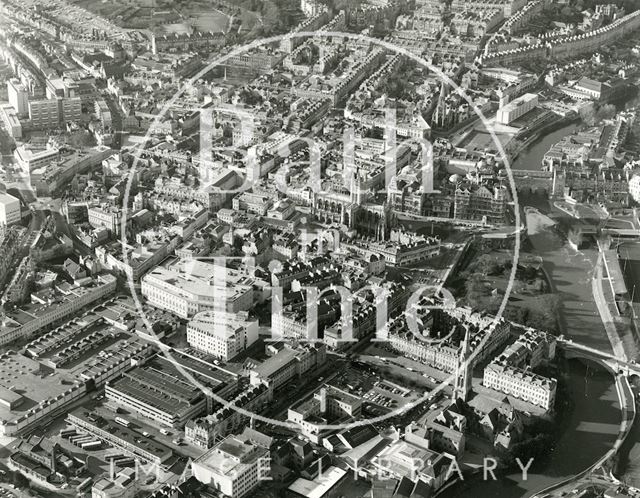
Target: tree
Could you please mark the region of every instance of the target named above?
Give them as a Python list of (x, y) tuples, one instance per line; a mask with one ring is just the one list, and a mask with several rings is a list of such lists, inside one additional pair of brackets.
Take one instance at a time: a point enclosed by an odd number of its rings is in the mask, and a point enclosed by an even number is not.
[(472, 306), (477, 306), (482, 297), (486, 296), (486, 290), (482, 276), (479, 274), (475, 273), (467, 280), (465, 284), (466, 290), (466, 300), (468, 304)]
[(607, 119), (611, 119), (616, 116), (617, 110), (614, 104), (606, 104), (601, 106), (596, 113), (596, 118), (598, 122)]
[(548, 434), (538, 434), (532, 438), (514, 444), (507, 450), (503, 453), (503, 463), (509, 466), (515, 465), (517, 457), (523, 463), (527, 462), (532, 458), (536, 462), (547, 456), (553, 447), (553, 438)]
[(30, 486), (30, 481), (21, 473), (17, 471), (13, 474), (13, 484), (19, 489), (28, 489)]
[(580, 108), (579, 113), (581, 119), (586, 125), (591, 126), (595, 125), (596, 119), (596, 113), (593, 105), (587, 105), (589, 106), (584, 106)]
[(622, 5), (625, 10), (627, 14), (635, 11), (638, 10), (639, 4), (638, 6), (637, 0), (623, 0)]
[(484, 255), (479, 259), (477, 268), (482, 274), (489, 275), (497, 275), (501, 273), (503, 269), (494, 258), (490, 255)]
[(561, 14), (564, 18), (568, 18), (572, 17), (573, 13), (573, 10), (569, 7), (567, 6), (563, 8), (562, 7)]

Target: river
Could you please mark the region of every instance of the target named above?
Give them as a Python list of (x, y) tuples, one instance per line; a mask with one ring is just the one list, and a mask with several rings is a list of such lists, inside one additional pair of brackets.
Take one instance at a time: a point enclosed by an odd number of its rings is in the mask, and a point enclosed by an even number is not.
[[(441, 496), (448, 498), (495, 497), (504, 498), (527, 497), (551, 485), (581, 472), (594, 463), (610, 449), (617, 437), (621, 417), (618, 398), (612, 375), (593, 362), (584, 363), (575, 359), (563, 362), (562, 370), (566, 375), (564, 379), (573, 407), (561, 419), (562, 431), (553, 450), (545, 461), (532, 468), (526, 481), (517, 473), (502, 476), (498, 481), (483, 482), (480, 476), (455, 485), (443, 492)], [(607, 336), (604, 332), (600, 316), (592, 294), (591, 281), (597, 256), (597, 248), (590, 247), (579, 251), (569, 246), (557, 227), (564, 215), (550, 207), (548, 201), (541, 196), (523, 196), (520, 203), (537, 207), (539, 211), (526, 214), (529, 246), (528, 250), (543, 257), (545, 270), (552, 282), (554, 290), (560, 298), (560, 327), (564, 334), (576, 341), (599, 349), (612, 350)]]
[(525, 169), (530, 170), (540, 170), (542, 160), (544, 155), (554, 144), (558, 142), (564, 137), (574, 132), (579, 127), (579, 123), (572, 122), (552, 132), (547, 134), (535, 141), (519, 154), (516, 159), (512, 162), (511, 167), (513, 169), (521, 170)]
[(513, 498), (527, 497), (555, 483), (570, 477), (584, 470), (594, 463), (610, 449), (617, 437), (620, 420), (619, 404), (615, 387), (612, 381), (612, 376), (598, 365), (589, 361), (587, 366), (581, 360), (565, 360), (564, 369), (567, 376), (566, 381), (574, 405), (564, 421), (564, 430), (547, 460), (531, 467), (527, 481), (523, 481), (521, 473), (511, 473), (504, 475), (497, 475), (497, 481), (483, 481), (481, 475), (470, 478), (447, 489), (439, 496), (443, 498)]
[(640, 286), (636, 286), (640, 279), (640, 243), (636, 242), (626, 242), (621, 244), (618, 248), (620, 263), (622, 267), (625, 281), (629, 293), (635, 303), (640, 303)]

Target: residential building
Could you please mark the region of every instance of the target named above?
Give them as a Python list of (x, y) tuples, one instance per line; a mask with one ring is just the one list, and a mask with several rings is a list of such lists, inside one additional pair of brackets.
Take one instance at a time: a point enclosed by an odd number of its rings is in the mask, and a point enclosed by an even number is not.
[(555, 379), (551, 379), (538, 375), (526, 370), (499, 363), (491, 363), (485, 368), (483, 376), (483, 385), (488, 388), (496, 390), (541, 407), (547, 411), (552, 409), (554, 405), (557, 383)]
[(225, 43), (225, 37), (224, 33), (218, 32), (203, 32), (197, 31), (192, 34), (186, 33), (182, 34), (174, 33), (165, 35), (161, 35), (153, 33), (151, 36), (151, 49), (153, 54), (157, 54), (162, 52), (191, 51), (209, 50), (213, 48), (222, 47)]
[(94, 104), (94, 111), (97, 117), (105, 128), (111, 127), (112, 123), (112, 119), (110, 110), (107, 104), (104, 99), (97, 99)]
[(272, 399), (272, 392), (266, 385), (249, 386), (238, 384), (238, 390), (232, 396), (226, 397), (227, 403), (222, 403), (216, 400), (211, 414), (204, 417), (189, 420), (185, 427), (185, 438), (189, 443), (204, 449), (210, 449), (220, 438), (236, 432), (247, 426), (249, 418), (245, 412), (259, 413), (266, 407)]

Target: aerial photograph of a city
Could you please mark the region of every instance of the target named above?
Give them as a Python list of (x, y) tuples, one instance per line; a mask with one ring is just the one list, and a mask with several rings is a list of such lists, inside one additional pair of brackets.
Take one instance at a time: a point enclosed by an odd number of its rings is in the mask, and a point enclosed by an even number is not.
[(0, 498), (640, 498), (640, 149), (640, 0), (0, 0)]

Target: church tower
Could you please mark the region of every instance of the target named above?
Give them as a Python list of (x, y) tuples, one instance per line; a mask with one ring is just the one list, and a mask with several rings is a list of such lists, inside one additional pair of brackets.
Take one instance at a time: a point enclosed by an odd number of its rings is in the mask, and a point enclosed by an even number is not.
[(355, 172), (351, 178), (350, 190), (351, 202), (359, 206), (362, 205), (364, 193), (362, 187), (362, 181), (359, 169), (358, 167)]
[(456, 368), (456, 372), (452, 401), (456, 401), (457, 399), (461, 399), (466, 402), (470, 393), (473, 374), (473, 370), (471, 357), (470, 338), (470, 333), (467, 327), (462, 340)]
[(448, 90), (446, 85), (444, 81), (442, 81), (437, 104), (434, 112), (434, 116), (433, 121), (437, 127), (444, 128), (447, 117), (447, 105), (446, 98), (448, 94)]

